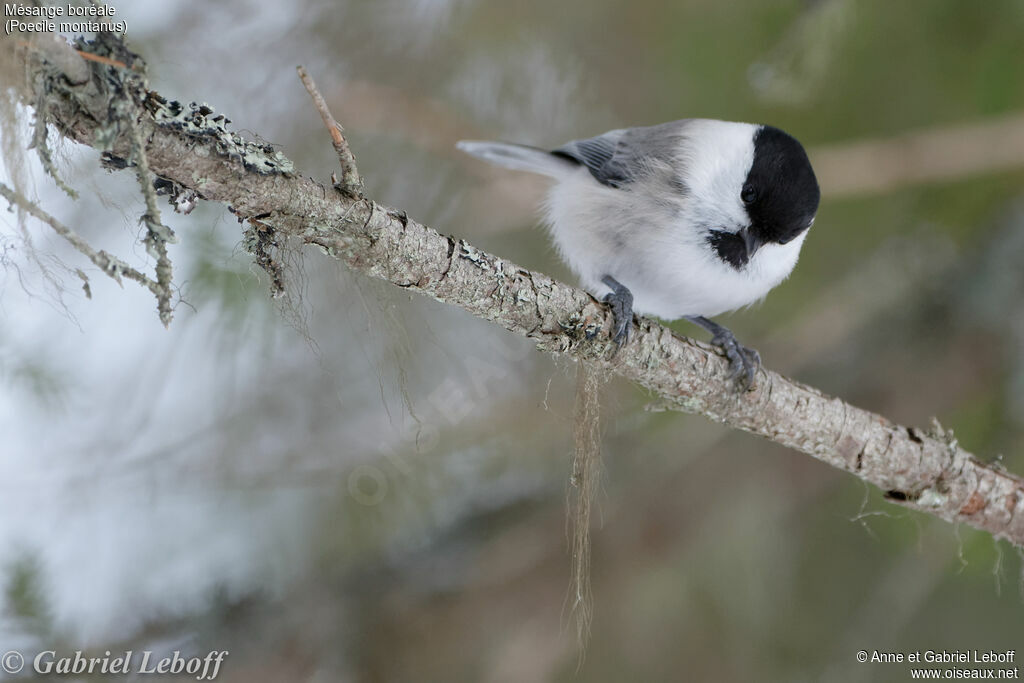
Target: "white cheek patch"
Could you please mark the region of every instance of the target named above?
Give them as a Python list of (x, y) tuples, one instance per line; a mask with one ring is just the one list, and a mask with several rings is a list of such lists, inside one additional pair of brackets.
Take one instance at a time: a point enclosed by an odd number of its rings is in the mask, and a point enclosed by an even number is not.
[(691, 194), (690, 218), (696, 225), (734, 233), (749, 223), (749, 217), (740, 198), (741, 192), (754, 159), (754, 136), (758, 127), (751, 124), (706, 120), (693, 121), (687, 129), (680, 155), (680, 163), (686, 170), (686, 182)]

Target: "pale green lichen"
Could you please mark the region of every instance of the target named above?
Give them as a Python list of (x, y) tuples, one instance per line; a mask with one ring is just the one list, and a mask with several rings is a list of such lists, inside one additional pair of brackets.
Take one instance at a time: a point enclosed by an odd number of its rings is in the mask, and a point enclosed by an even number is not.
[(689, 396), (676, 399), (675, 403), (684, 411), (690, 413), (703, 413), (706, 407), (705, 402), (695, 397)]
[(472, 262), (483, 270), (490, 270), (491, 267), (487, 260), (487, 255), (474, 247), (463, 240), (459, 241), (459, 256), (464, 259)]
[(144, 103), (157, 125), (194, 138), (199, 138), (214, 145), (218, 154), (243, 164), (247, 170), (266, 175), (294, 175), (295, 169), (293, 163), (282, 153), (269, 144), (261, 144), (245, 140), (236, 132), (229, 130), (230, 119), (218, 114), (206, 103), (197, 104), (193, 102), (186, 106), (176, 101), (169, 101), (154, 92), (149, 92)]
[(60, 189), (73, 199), (78, 199), (77, 192), (63, 181), (57, 171), (48, 142), (48, 112), (49, 102), (47, 98), (48, 90), (44, 84), (45, 78), (38, 78), (40, 82), (37, 86), (38, 96), (35, 107), (35, 120), (33, 138), (30, 148), (35, 150), (44, 170), (54, 181)]
[(923, 491), (915, 502), (922, 507), (944, 507), (948, 501), (948, 496), (934, 489), (929, 488)]

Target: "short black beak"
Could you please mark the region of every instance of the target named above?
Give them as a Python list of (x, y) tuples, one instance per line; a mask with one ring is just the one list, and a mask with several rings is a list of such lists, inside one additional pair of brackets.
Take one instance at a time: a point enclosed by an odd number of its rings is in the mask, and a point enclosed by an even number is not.
[(739, 233), (744, 242), (748, 260), (752, 257), (754, 253), (758, 250), (762, 243), (755, 234), (754, 235), (748, 226), (741, 229)]

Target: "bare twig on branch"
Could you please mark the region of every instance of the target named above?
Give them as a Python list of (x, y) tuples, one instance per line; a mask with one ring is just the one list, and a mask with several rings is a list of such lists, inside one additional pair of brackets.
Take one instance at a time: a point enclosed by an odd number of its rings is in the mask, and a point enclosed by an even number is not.
[(79, 50), (75, 51), (83, 58), (90, 61), (95, 61), (104, 64), (124, 69), (129, 67), (125, 63), (106, 57)]
[(355, 200), (363, 197), (364, 191), (363, 183), (358, 171), (355, 160), (344, 134), (344, 129), (333, 117), (323, 97), (317, 88), (315, 83), (301, 64), (297, 69), (300, 79), (307, 90), (331, 136), (333, 146), (338, 156), (342, 174), (341, 182), (335, 181), (333, 186)]
[[(129, 130), (107, 138), (100, 134), (112, 97), (140, 97), (138, 127), (152, 172), (208, 200), (223, 202), (241, 219), (253, 219), (282, 236), (301, 239), (360, 272), (453, 305), (533, 340), (542, 352), (570, 355), (630, 380), (662, 398), (669, 407), (701, 415), (805, 453), (880, 487), (892, 502), (954, 522), (963, 522), (1024, 547), (1024, 479), (976, 459), (937, 424), (926, 430), (905, 427), (770, 371), (761, 370), (756, 390), (740, 394), (733, 389), (726, 360), (711, 346), (680, 337), (651, 319), (640, 319), (631, 331), (631, 342), (613, 356), (609, 333), (612, 323), (610, 312), (589, 294), (490, 254), (416, 222), (400, 211), (340, 193), (326, 193), (318, 182), (296, 175), (289, 161), (271, 148), (242, 140), (205, 106), (189, 110), (154, 93), (107, 87), (104, 79), (94, 78), (80, 86), (65, 81), (48, 93), (50, 118), (66, 136), (126, 159), (134, 146)], [(28, 72), (55, 68), (44, 60), (33, 59)], [(24, 100), (31, 106), (36, 98), (28, 91)]]

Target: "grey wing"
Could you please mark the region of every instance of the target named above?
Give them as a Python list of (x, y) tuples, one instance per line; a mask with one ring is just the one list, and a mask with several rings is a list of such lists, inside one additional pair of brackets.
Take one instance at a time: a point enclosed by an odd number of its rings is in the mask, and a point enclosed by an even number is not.
[(689, 120), (681, 120), (653, 126), (614, 130), (592, 138), (572, 141), (553, 151), (555, 155), (571, 159), (585, 166), (598, 182), (614, 188), (622, 188), (650, 171), (652, 161), (671, 163), (675, 161)]

